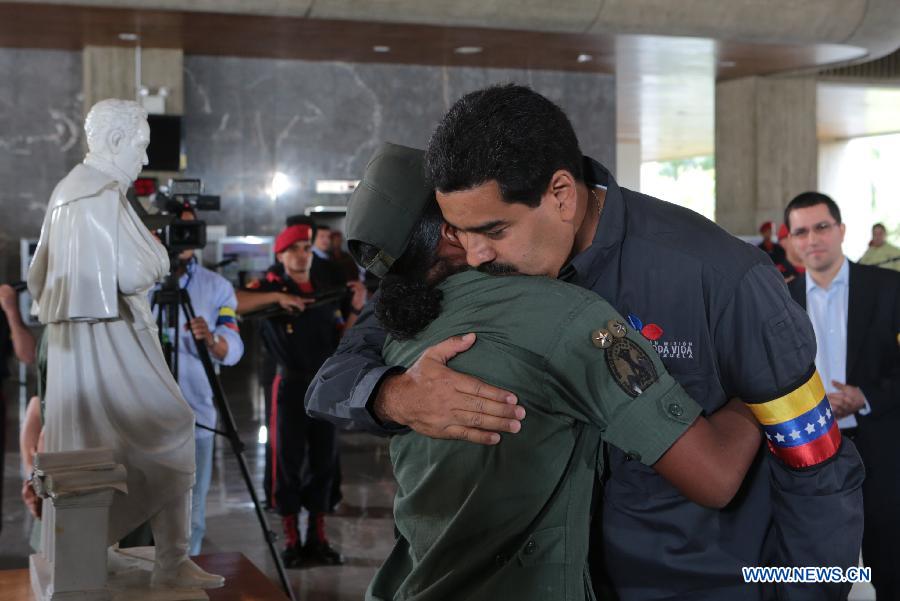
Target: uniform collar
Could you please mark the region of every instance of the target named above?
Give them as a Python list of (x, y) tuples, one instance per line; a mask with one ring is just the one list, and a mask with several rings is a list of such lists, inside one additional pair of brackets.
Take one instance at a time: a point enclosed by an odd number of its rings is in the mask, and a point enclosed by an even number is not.
[(602, 214), (591, 245), (573, 258), (560, 272), (560, 279), (568, 281), (578, 280), (581, 285), (592, 286), (593, 282), (587, 282), (583, 279), (592, 273), (599, 276), (599, 270), (595, 268), (596, 264), (604, 261), (610, 249), (621, 244), (625, 236), (625, 206), (621, 190), (607, 168), (595, 160), (585, 156), (583, 171), (585, 182), (589, 187), (606, 187), (606, 194)]
[(830, 284), (828, 288), (822, 288), (817, 284), (815, 282), (807, 269), (806, 274), (806, 290), (808, 296), (811, 292), (816, 289), (822, 290), (826, 292), (832, 289), (837, 285), (847, 286), (849, 283), (849, 262), (846, 257), (842, 257), (843, 263), (837, 274)]
[(118, 184), (120, 190), (123, 194), (126, 193), (131, 184), (131, 178), (111, 161), (99, 154), (89, 152), (83, 161), (84, 164), (97, 170), (115, 180)]

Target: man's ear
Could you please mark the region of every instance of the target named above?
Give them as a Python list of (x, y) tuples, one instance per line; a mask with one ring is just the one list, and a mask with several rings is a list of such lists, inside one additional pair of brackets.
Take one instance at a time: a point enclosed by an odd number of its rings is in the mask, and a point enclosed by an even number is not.
[(112, 154), (118, 154), (122, 147), (124, 140), (124, 132), (121, 128), (113, 127), (106, 133), (106, 143), (108, 151)]
[(462, 249), (463, 248), (457, 234), (456, 229), (445, 222), (441, 224), (441, 237), (449, 244), (454, 247)]
[(551, 195), (553, 203), (553, 208), (559, 211), (560, 216), (563, 221), (568, 222), (575, 220), (577, 204), (577, 193), (576, 180), (569, 171), (562, 169), (555, 172), (551, 177), (547, 193)]

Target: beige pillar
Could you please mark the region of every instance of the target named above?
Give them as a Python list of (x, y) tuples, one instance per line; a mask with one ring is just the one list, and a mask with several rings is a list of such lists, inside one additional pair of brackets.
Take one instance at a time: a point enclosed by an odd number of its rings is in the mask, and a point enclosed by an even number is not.
[(780, 223), (783, 208), (792, 197), (801, 192), (815, 189), (817, 185), (816, 80), (809, 78), (751, 77), (720, 82), (716, 86), (715, 130), (716, 166), (716, 222), (737, 236), (756, 234), (760, 222), (771, 220)]
[[(83, 49), (83, 87), (85, 112), (98, 101), (107, 98), (116, 98), (137, 100), (137, 86), (135, 81), (137, 68), (136, 49), (127, 47), (110, 47), (88, 46)], [(179, 49), (161, 49), (152, 48), (140, 50), (140, 83), (154, 93), (161, 87), (167, 88), (168, 94), (166, 99), (165, 114), (181, 115), (184, 109), (183, 60), (183, 51)]]
[[(110, 47), (88, 46), (83, 49), (83, 90), (85, 115), (96, 102), (108, 98), (115, 98), (141, 101), (137, 87), (144, 86), (155, 96), (163, 86), (168, 90), (165, 100), (165, 114), (182, 115), (184, 110), (183, 53), (182, 49), (163, 49), (153, 48), (137, 50), (132, 47)], [(154, 172), (144, 171), (145, 175), (156, 176), (162, 182), (179, 175), (174, 172)], [(135, 82), (139, 66), (140, 82)]]
[(641, 153), (641, 146), (640, 141), (618, 141), (616, 145), (616, 168), (615, 179), (620, 186), (636, 191), (640, 191), (640, 181), (642, 160)]

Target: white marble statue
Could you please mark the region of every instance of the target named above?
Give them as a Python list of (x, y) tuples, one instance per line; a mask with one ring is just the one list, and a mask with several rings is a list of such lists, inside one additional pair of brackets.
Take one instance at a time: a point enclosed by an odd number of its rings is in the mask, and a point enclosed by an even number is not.
[(147, 161), (146, 151), (150, 133), (145, 110), (136, 102), (110, 99), (96, 103), (84, 123), (89, 151), (82, 164), (75, 167), (54, 189), (42, 227), (40, 239), (28, 276), (28, 287), (35, 300), (37, 316), (48, 328), (47, 390), (44, 435), (46, 452), (77, 450), (98, 447), (110, 448), (127, 471), (127, 494), (116, 493), (109, 514), (108, 544), (112, 544), (149, 519), (157, 549), (151, 584), (156, 587), (221, 587), (223, 578), (205, 572), (188, 558), (190, 492), (194, 477), (194, 415), (165, 364), (148, 301), (147, 290), (170, 270), (167, 252), (144, 226), (124, 195)]

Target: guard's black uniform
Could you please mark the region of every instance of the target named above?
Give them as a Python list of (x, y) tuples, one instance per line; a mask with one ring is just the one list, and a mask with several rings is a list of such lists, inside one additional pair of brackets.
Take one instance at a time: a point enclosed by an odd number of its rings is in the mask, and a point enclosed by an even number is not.
[[(621, 188), (601, 164), (586, 158), (584, 178), (589, 186), (607, 186), (602, 218), (591, 246), (573, 258), (560, 277), (601, 294), (653, 343), (667, 369), (709, 415), (735, 396), (756, 405), (790, 399), (794, 393), (812, 390), (809, 383), (814, 373), (815, 337), (807, 315), (789, 296), (781, 276), (761, 250), (742, 242), (693, 211)], [(604, 487), (603, 536), (607, 567), (622, 601), (669, 600), (715, 601), (775, 599), (775, 586), (743, 583), (742, 566), (856, 566), (861, 543), (863, 467), (854, 446), (837, 435), (831, 450), (802, 469), (791, 469), (772, 453), (791, 454), (770, 442), (772, 450), (762, 449), (735, 500), (723, 511), (708, 509), (690, 502), (652, 469), (610, 448), (609, 478)], [(341, 343), (336, 355), (325, 363), (307, 394), (306, 407), (312, 415), (377, 432), (393, 431), (375, 422), (366, 406), (379, 381), (390, 371), (379, 357), (386, 334), (367, 309)], [(819, 601), (845, 599), (850, 584), (778, 584), (779, 599)]]
[[(277, 373), (273, 382), (269, 431), (272, 448), (271, 499), (281, 516), (296, 515), (302, 507), (313, 513), (329, 513), (339, 500), (338, 463), (335, 427), (330, 423), (308, 417), (303, 406), (303, 395), (319, 367), (337, 347), (343, 326), (339, 301), (305, 310), (301, 313), (267, 319), (262, 326), (262, 337), (268, 351), (277, 363)], [(251, 282), (246, 289), (263, 292), (279, 291), (299, 295), (332, 288), (315, 280), (302, 289), (279, 269), (270, 269), (264, 279)]]

